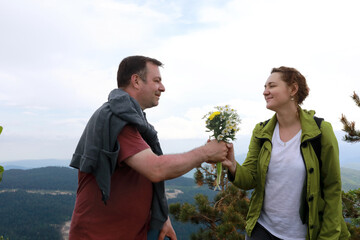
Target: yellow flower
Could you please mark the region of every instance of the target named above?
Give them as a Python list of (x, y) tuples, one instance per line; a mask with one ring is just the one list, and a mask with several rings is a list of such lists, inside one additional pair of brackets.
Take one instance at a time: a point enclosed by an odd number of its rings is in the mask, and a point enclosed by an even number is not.
[(220, 114), (220, 112), (219, 111), (215, 111), (217, 112), (213, 112), (209, 117), (210, 122), (215, 116)]

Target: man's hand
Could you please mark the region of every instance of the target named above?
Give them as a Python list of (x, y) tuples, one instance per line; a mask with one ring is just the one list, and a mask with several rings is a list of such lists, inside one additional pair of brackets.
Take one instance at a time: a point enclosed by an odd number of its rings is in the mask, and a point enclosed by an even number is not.
[(204, 147), (204, 152), (205, 150), (208, 160), (207, 158), (206, 162), (211, 163), (213, 163), (225, 161), (228, 154), (228, 149), (226, 143), (223, 141), (218, 142), (217, 140), (209, 140)]
[[(237, 163), (235, 159), (234, 152), (233, 144), (231, 143), (227, 143), (221, 142), (224, 143), (227, 149), (227, 152), (226, 157), (218, 160), (215, 160), (207, 161), (207, 163), (214, 163), (221, 162), (223, 166), (227, 167), (232, 175), (235, 175), (236, 167)], [(208, 145), (211, 141), (209, 140), (208, 140)], [(215, 140), (214, 140), (213, 141), (217, 141)]]
[(158, 240), (164, 240), (165, 237), (167, 237), (171, 239), (172, 240), (177, 240), (176, 234), (173, 228), (169, 216), (168, 219), (164, 224), (160, 232)]

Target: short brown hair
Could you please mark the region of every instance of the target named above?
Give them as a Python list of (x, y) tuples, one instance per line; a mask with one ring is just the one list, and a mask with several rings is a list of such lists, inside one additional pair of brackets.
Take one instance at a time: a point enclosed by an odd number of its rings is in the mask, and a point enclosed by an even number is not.
[(146, 73), (147, 75), (146, 68), (146, 62), (150, 62), (158, 66), (164, 66), (161, 62), (156, 59), (143, 56), (135, 55), (137, 56), (130, 56), (123, 59), (119, 65), (118, 71), (117, 74), (117, 83), (119, 88), (128, 86), (130, 82), (131, 76), (134, 74), (138, 74), (143, 81), (146, 81)]
[(286, 82), (288, 86), (292, 86), (290, 85), (296, 82), (298, 86), (298, 90), (295, 96), (294, 96), (296, 101), (300, 106), (302, 103), (308, 95), (309, 93), (309, 88), (306, 82), (305, 78), (297, 69), (283, 66), (280, 66), (282, 67), (272, 69), (271, 73), (275, 73), (276, 72), (281, 73), (281, 79), (285, 82)]

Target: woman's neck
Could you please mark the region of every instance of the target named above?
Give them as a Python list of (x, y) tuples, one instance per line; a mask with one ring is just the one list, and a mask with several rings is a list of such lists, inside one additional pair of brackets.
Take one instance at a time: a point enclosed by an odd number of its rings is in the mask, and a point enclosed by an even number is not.
[(279, 123), (279, 126), (285, 128), (290, 127), (299, 123), (300, 123), (300, 120), (297, 106), (295, 106), (283, 110), (281, 111), (277, 111), (276, 113), (277, 119)]
[(284, 142), (286, 142), (293, 138), (300, 130), (301, 128), (301, 124), (299, 116), (298, 110), (296, 107), (295, 111), (293, 108), (292, 110), (288, 109), (286, 110), (288, 111), (278, 112), (276, 113), (279, 126), (279, 131), (280, 139)]

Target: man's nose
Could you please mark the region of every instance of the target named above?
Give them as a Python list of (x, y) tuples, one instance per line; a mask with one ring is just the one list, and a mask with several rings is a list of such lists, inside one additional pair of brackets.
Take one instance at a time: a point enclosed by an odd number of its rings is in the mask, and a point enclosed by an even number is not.
[(165, 91), (165, 87), (161, 82), (159, 89), (162, 93), (163, 92)]

